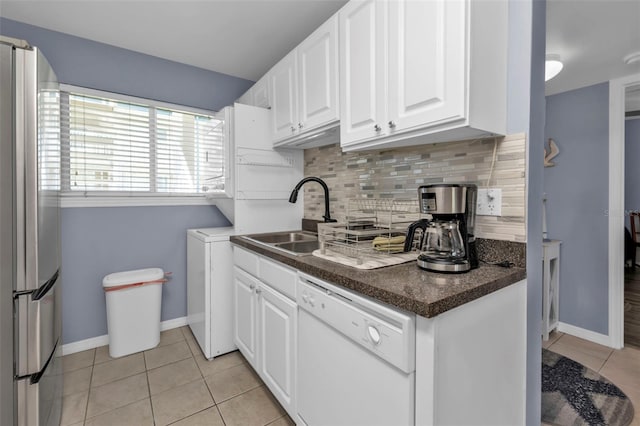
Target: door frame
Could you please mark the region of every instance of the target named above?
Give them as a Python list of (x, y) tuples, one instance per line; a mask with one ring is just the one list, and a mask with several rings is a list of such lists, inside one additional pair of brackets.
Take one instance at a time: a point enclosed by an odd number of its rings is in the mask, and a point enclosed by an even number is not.
[(625, 174), (624, 162), (625, 146), (625, 95), (627, 87), (640, 83), (640, 74), (635, 74), (628, 76), (614, 79), (609, 82), (609, 207), (607, 212), (609, 237), (608, 264), (608, 279), (609, 283), (608, 300), (608, 325), (609, 343), (612, 348), (619, 349), (624, 346), (624, 264), (619, 260), (624, 258), (624, 231), (626, 216), (624, 201), (625, 190), (624, 186)]

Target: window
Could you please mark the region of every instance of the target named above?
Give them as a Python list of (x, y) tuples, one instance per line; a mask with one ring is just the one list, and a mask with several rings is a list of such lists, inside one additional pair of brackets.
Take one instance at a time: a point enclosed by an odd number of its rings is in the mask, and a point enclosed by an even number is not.
[(79, 195), (84, 196), (191, 196), (206, 193), (225, 193), (226, 156), (224, 134), (224, 121), (221, 114), (191, 112), (139, 99), (125, 98), (100, 92), (79, 93), (73, 90), (62, 91), (60, 97), (61, 113), (62, 171), (62, 193), (67, 196)]

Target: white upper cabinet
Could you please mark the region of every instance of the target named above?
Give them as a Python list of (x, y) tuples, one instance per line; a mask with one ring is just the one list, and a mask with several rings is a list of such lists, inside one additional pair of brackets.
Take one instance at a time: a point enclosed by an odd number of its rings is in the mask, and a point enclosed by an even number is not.
[(390, 133), (428, 123), (432, 124), (457, 120), (464, 117), (465, 75), (465, 10), (463, 1), (431, 0), (429, 1), (397, 1), (389, 3), (389, 94), (388, 98), (389, 112), (387, 125)]
[(504, 134), (506, 126), (507, 4), (505, 0), (486, 2), (436, 0), (424, 1), (407, 0), (401, 1), (368, 0), (349, 2), (339, 13), (340, 26), (341, 144), (343, 150), (373, 149)]
[(338, 87), (337, 83), (338, 67), (338, 18), (334, 16), (320, 27), (297, 47), (298, 73), (299, 124), (301, 132), (338, 119)]
[(337, 126), (339, 118), (338, 85), (338, 26), (337, 15), (327, 21), (270, 70), (270, 85), (271, 105), (273, 112), (273, 140), (275, 146), (299, 146), (300, 140), (313, 133)]
[(269, 77), (269, 73), (257, 81), (252, 88), (252, 105), (255, 106), (270, 109), (271, 105), (268, 87)]
[(266, 74), (239, 98), (235, 101), (238, 103), (270, 109), (271, 107), (269, 92), (269, 74)]
[(366, 1), (351, 1), (344, 6), (339, 13), (340, 19), (340, 72), (341, 140), (354, 141), (376, 137), (382, 132), (382, 126), (386, 116), (385, 88), (386, 82), (386, 68), (387, 60), (385, 56), (386, 28), (385, 29), (386, 14), (385, 3), (372, 0)]
[(272, 136), (274, 141), (293, 136), (298, 133), (297, 94), (296, 50), (294, 50), (274, 66), (269, 73), (269, 87), (271, 96), (272, 118)]
[(250, 88), (239, 98), (238, 98), (235, 102), (247, 105), (253, 105), (253, 89), (255, 85)]

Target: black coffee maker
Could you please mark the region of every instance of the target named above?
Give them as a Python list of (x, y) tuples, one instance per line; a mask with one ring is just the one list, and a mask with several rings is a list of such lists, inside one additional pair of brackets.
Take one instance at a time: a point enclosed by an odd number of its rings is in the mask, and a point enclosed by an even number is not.
[(411, 251), (416, 246), (415, 239), (417, 230), (421, 230), (417, 247), (420, 252), (416, 262), (420, 268), (431, 271), (456, 273), (465, 272), (477, 267), (478, 263), (474, 232), (477, 197), (477, 186), (472, 184), (433, 184), (418, 187), (418, 194), (421, 213), (431, 215), (431, 219), (423, 219), (413, 223), (409, 226), (405, 242), (405, 252)]

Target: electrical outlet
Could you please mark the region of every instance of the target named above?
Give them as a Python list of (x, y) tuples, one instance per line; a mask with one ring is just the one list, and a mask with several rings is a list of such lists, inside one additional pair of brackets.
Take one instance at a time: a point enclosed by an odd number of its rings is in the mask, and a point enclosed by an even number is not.
[(501, 212), (502, 196), (500, 188), (479, 188), (478, 191), (477, 207), (476, 212), (477, 215), (492, 216), (501, 216)]

